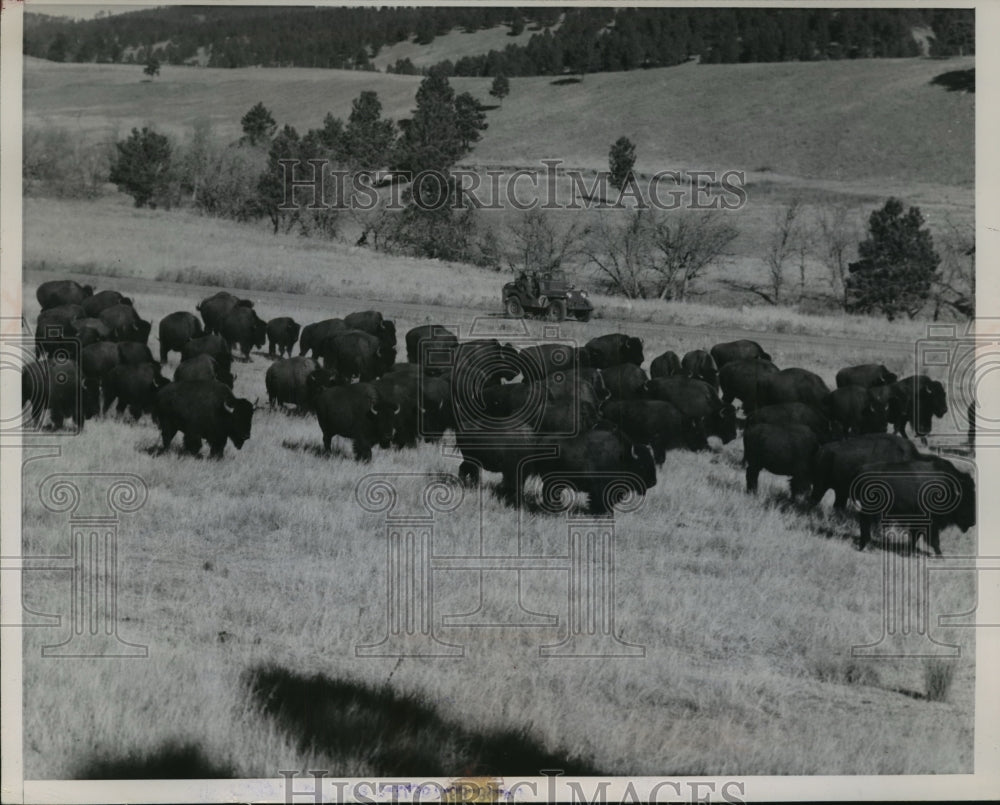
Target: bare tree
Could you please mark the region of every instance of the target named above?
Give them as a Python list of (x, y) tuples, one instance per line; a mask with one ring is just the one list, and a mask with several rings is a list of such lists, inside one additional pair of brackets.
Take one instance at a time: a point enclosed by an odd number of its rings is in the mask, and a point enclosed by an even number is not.
[(587, 233), (587, 228), (577, 218), (569, 227), (559, 228), (548, 214), (538, 209), (527, 210), (515, 223), (508, 226), (512, 245), (507, 252), (507, 263), (512, 271), (546, 271), (558, 268), (581, 251), (580, 243)]
[(667, 216), (651, 220), (649, 230), (651, 253), (650, 267), (657, 283), (656, 295), (661, 299), (672, 299), (683, 301), (687, 296), (690, 286), (708, 266), (719, 260), (739, 233), (735, 227), (728, 223), (717, 213), (706, 212), (696, 215), (679, 215), (673, 224)]
[(975, 316), (976, 277), (975, 272), (975, 231), (971, 223), (956, 223), (950, 216), (945, 219), (944, 232), (937, 236), (937, 243), (941, 256), (938, 276), (933, 284), (932, 295), (934, 302), (933, 319), (938, 320), (945, 309), (970, 320)]
[(859, 224), (849, 207), (844, 204), (821, 209), (817, 215), (816, 254), (826, 267), (831, 290), (842, 306), (846, 303), (846, 280), (849, 273), (848, 265), (856, 254), (857, 246), (862, 236)]
[(787, 266), (796, 255), (801, 254), (800, 271), (804, 276), (805, 254), (805, 247), (800, 247), (804, 234), (802, 222), (802, 203), (797, 198), (775, 213), (774, 226), (764, 257), (768, 275), (768, 283), (763, 286), (757, 283), (746, 283), (727, 279), (723, 283), (734, 289), (752, 293), (773, 305), (782, 304), (782, 296), (786, 283)]
[(648, 297), (649, 241), (646, 224), (647, 211), (638, 210), (627, 214), (624, 225), (617, 225), (604, 214), (600, 217), (583, 249), (589, 264), (593, 265), (598, 279), (610, 292), (620, 294), (632, 299)]

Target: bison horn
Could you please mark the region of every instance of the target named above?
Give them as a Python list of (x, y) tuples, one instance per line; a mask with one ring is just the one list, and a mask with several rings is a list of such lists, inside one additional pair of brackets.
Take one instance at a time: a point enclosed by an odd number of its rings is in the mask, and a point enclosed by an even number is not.
[(634, 443), (631, 447), (631, 454), (634, 459), (639, 459), (639, 456), (636, 449)]
[(400, 404), (396, 404), (394, 408), (394, 415), (398, 415), (400, 412), (401, 408)]

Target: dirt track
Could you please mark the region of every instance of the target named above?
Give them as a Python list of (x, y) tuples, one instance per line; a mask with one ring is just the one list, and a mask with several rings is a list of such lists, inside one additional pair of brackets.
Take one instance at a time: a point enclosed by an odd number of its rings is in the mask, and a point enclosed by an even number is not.
[[(759, 342), (767, 349), (796, 348), (809, 344), (820, 350), (840, 350), (857, 349), (872, 350), (876, 353), (896, 356), (913, 353), (913, 342), (753, 331), (739, 328), (724, 328), (639, 322), (623, 318), (599, 318), (588, 323), (564, 322), (561, 326), (561, 334), (570, 337), (579, 336), (589, 338), (611, 332), (625, 331), (641, 337), (672, 335), (696, 338), (710, 332), (711, 338), (702, 338), (706, 343), (748, 338)], [(317, 319), (342, 315), (345, 301), (356, 309), (377, 308), (389, 316), (418, 320), (428, 317), (443, 324), (471, 321), (477, 317), (497, 318), (498, 323), (504, 321), (498, 310), (406, 303), (380, 298), (311, 295), (255, 290), (249, 290), (244, 293), (263, 307), (273, 304), (276, 308), (291, 307), (317, 311)], [(33, 298), (33, 290), (42, 282), (54, 279), (72, 279), (101, 288), (112, 287), (127, 294), (175, 292), (197, 301), (222, 289), (214, 286), (141, 279), (32, 270), (24, 272), (23, 281), (26, 288), (26, 300)], [(530, 321), (529, 328), (532, 333), (540, 332), (544, 322)]]

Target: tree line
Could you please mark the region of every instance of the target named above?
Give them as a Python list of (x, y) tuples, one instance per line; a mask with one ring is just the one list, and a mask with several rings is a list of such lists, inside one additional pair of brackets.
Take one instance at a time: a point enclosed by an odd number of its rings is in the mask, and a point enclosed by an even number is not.
[[(803, 61), (822, 59), (903, 57), (922, 55), (913, 29), (930, 29), (930, 56), (974, 55), (974, 12), (970, 9), (896, 8), (587, 8), (523, 7), (312, 8), (175, 6), (75, 22), (32, 14), (25, 15), (24, 53), (53, 61), (146, 62), (151, 56), (171, 64), (184, 64), (204, 54), (210, 67), (285, 66), (373, 70), (372, 61), (381, 49), (409, 39), (423, 45), (452, 30), (474, 31), (506, 24), (511, 35), (533, 32), (527, 43), (438, 64), (445, 74), (468, 76), (522, 76), (615, 71), (674, 65), (696, 57), (704, 63)], [(405, 58), (390, 66), (389, 72), (420, 72)]]

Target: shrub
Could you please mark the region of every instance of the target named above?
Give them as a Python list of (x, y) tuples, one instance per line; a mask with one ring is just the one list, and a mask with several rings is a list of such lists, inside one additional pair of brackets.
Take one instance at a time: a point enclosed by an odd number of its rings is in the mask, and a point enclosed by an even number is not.
[(155, 208), (159, 199), (167, 195), (171, 180), (171, 147), (167, 138), (144, 126), (141, 131), (133, 128), (129, 138), (116, 144), (117, 154), (110, 171), (110, 181), (116, 184), (120, 190), (132, 196), (137, 207), (149, 206)]
[(948, 697), (954, 678), (956, 665), (953, 661), (934, 658), (924, 660), (924, 671), (925, 695), (928, 701), (945, 701)]

